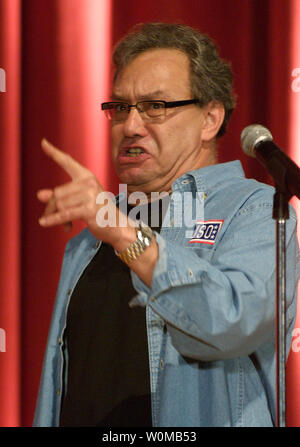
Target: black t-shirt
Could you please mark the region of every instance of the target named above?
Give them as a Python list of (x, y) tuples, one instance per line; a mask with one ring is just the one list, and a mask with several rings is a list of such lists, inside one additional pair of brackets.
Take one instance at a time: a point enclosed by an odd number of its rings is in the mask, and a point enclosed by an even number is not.
[[(113, 248), (104, 242), (100, 249), (83, 273), (76, 286), (70, 300), (67, 315), (67, 323), (64, 337), (67, 344), (68, 366), (67, 384), (62, 403), (60, 422), (60, 426), (152, 426), (148, 352), (145, 308), (138, 306), (130, 308), (128, 302), (137, 294), (132, 285), (129, 267), (115, 255)], [(158, 231), (161, 225), (161, 214), (160, 221)]]

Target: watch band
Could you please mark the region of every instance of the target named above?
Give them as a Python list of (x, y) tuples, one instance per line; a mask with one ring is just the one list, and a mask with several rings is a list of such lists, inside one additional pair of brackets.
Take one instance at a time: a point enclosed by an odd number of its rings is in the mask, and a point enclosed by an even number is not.
[(129, 245), (129, 247), (121, 252), (117, 252), (115, 249), (115, 254), (124, 262), (128, 265), (134, 260), (136, 260), (145, 250), (151, 243), (153, 235), (151, 228), (140, 223), (136, 231), (137, 239)]

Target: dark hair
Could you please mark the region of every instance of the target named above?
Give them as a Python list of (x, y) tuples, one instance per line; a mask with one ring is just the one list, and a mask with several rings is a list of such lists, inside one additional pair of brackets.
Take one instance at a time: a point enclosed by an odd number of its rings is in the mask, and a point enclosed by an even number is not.
[(219, 101), (223, 104), (225, 111), (225, 115), (223, 123), (217, 135), (219, 137), (225, 133), (228, 122), (235, 105), (235, 99), (232, 89), (233, 76), (230, 64), (221, 59), (218, 53), (216, 46), (209, 37), (188, 26), (180, 24), (154, 23), (138, 24), (116, 45), (113, 56), (113, 60), (115, 67), (114, 81), (118, 74), (129, 62), (140, 54), (148, 50), (158, 48), (172, 48), (183, 51), (189, 58), (191, 71), (191, 87), (193, 96), (200, 100), (200, 106), (204, 106), (213, 100)]

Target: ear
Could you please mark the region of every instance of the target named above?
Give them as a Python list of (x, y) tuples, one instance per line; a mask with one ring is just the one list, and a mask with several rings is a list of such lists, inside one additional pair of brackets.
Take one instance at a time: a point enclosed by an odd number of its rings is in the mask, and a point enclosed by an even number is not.
[(204, 107), (205, 118), (204, 118), (202, 134), (202, 140), (208, 142), (215, 138), (224, 120), (225, 112), (223, 104), (217, 101), (212, 101)]

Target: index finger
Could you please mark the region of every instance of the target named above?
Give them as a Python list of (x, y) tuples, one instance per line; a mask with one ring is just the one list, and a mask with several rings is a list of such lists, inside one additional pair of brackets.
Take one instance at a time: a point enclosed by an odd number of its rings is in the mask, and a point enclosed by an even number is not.
[(68, 173), (73, 180), (81, 178), (85, 176), (89, 171), (68, 154), (62, 151), (57, 148), (47, 140), (45, 138), (41, 141), (41, 145), (45, 153), (55, 162), (63, 169)]

